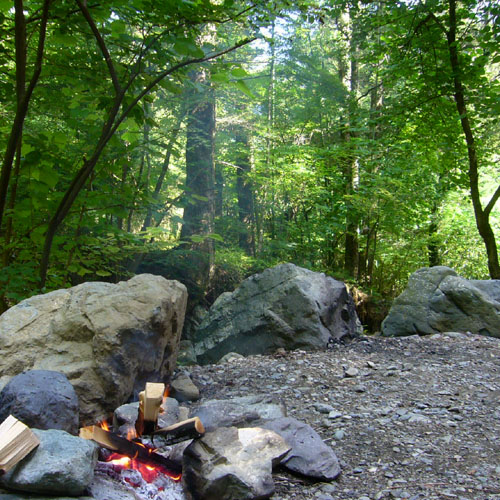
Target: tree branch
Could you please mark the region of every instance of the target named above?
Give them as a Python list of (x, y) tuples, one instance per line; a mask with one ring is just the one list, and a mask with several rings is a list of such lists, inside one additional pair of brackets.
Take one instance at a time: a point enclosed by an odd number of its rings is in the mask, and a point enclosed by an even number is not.
[[(216, 52), (200, 58), (189, 59), (175, 65), (161, 73), (142, 90), (132, 101), (119, 117), (109, 132), (109, 138), (115, 133), (119, 126), (131, 111), (143, 97), (147, 95), (153, 88), (167, 76), (184, 67), (194, 64), (199, 64), (220, 57), (254, 41), (258, 37), (252, 37), (243, 40), (236, 44), (228, 48), (218, 52)], [(126, 87), (127, 89), (130, 85), (130, 81)]]
[(118, 78), (111, 56), (107, 48), (106, 44), (95, 23), (86, 5), (86, 1), (76, 0), (76, 1), (83, 15), (92, 31), (103, 56), (108, 67), (110, 75), (116, 94), (119, 94), (121, 91), (121, 86), (119, 82)]
[(484, 215), (488, 218), (494, 206), (500, 197), (500, 185), (499, 185), (484, 210)]

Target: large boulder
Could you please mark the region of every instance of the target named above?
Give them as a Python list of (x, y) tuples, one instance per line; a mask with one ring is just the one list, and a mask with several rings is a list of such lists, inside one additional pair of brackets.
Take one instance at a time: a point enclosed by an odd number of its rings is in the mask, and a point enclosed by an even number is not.
[(184, 318), (187, 296), (186, 288), (180, 283), (158, 276), (143, 274), (117, 284), (95, 282), (32, 297), (7, 310), (0, 318), (0, 376), (5, 381), (25, 370), (34, 369), (54, 370), (65, 374), (75, 389), (79, 398), (81, 423), (90, 423), (110, 414), (117, 407), (126, 401), (136, 392), (143, 389), (146, 381), (167, 381), (174, 370)]
[(217, 299), (196, 331), (194, 341), (197, 358), (199, 363), (215, 362), (230, 351), (245, 355), (269, 353), (279, 348), (291, 349), (324, 349), (330, 341), (354, 336), (362, 330), (355, 309), (354, 303), (344, 284), (322, 273), (318, 273), (289, 264), (282, 264), (248, 278), (232, 293), (224, 293)]
[(386, 336), (402, 336), (416, 334), (423, 335), (451, 331), (500, 337), (500, 280), (468, 280), (461, 277), (452, 269), (444, 266), (438, 266), (430, 268), (423, 268), (418, 270), (410, 276), (407, 288), (395, 300), (387, 317), (382, 324), (382, 333)]

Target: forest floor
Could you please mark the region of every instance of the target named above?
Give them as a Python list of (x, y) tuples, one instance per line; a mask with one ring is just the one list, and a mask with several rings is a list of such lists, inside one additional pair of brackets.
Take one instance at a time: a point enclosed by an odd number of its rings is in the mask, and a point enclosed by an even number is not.
[(458, 334), (445, 334), (426, 337), (387, 338), (369, 337), (334, 346), (330, 351), (307, 353), (303, 351), (233, 360), (224, 364), (191, 367), (191, 374), (204, 399), (229, 399), (233, 397), (258, 394), (273, 394), (286, 404), (288, 415), (310, 424), (334, 450), (340, 460), (342, 472), (338, 479), (330, 483), (316, 482), (290, 475), (283, 470), (276, 471), (274, 477), (276, 488), (273, 500), (306, 500), (453, 499), (500, 500), (500, 339)]

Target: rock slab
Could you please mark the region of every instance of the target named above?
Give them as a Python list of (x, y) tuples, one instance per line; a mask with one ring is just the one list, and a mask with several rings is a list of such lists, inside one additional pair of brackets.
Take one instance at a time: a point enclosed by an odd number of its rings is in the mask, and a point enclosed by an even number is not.
[(452, 269), (444, 266), (437, 266), (430, 268), (423, 268), (418, 270), (410, 276), (407, 288), (395, 300), (387, 317), (382, 324), (382, 335), (387, 336), (404, 336), (416, 334), (423, 335), (441, 333), (450, 331), (500, 337), (500, 280), (468, 280), (461, 277)]
[(291, 446), (291, 450), (287, 456), (280, 463), (292, 472), (320, 480), (325, 481), (331, 481), (338, 477), (341, 471), (338, 459), (333, 450), (325, 444), (319, 435), (308, 425), (294, 418), (288, 417), (269, 421), (262, 424), (261, 427), (274, 431), (282, 437)]
[(234, 427), (226, 427), (207, 434), (187, 447), (183, 456), (183, 480), (185, 488), (193, 500), (252, 500), (269, 498), (274, 492), (274, 485), (271, 474), (273, 466), (277, 465), (288, 452), (290, 448), (279, 435), (271, 431), (258, 428), (250, 428), (238, 429)]
[(127, 281), (116, 284), (93, 282), (29, 298), (6, 311), (0, 318), (0, 375), (4, 380), (30, 369), (48, 369), (65, 373), (79, 397), (81, 424), (93, 423), (111, 413), (117, 407), (144, 388), (146, 381), (167, 381), (174, 369), (184, 319), (187, 297), (186, 288), (180, 283), (151, 275), (138, 275)]
[(71, 434), (78, 434), (78, 413), (79, 409), (78, 398), (74, 389), (64, 374), (46, 370), (31, 370), (13, 377), (0, 392), (0, 422), (2, 422), (11, 414), (28, 426), (44, 430), (51, 429), (63, 430)]
[(283, 404), (274, 400), (271, 396), (257, 395), (237, 397), (226, 400), (211, 400), (205, 401), (200, 405), (192, 410), (190, 414), (191, 417), (198, 416), (202, 422), (207, 431), (212, 431), (220, 427), (245, 427), (262, 419), (275, 419), (286, 416), (286, 409)]
[(75, 496), (82, 495), (91, 482), (94, 474), (94, 469), (97, 462), (98, 447), (93, 442), (76, 437), (60, 430), (44, 430), (32, 429), (40, 440), (40, 445), (31, 453), (6, 474), (0, 477), (0, 484), (10, 489), (42, 494)]
[(318, 273), (290, 264), (281, 264), (245, 280), (234, 292), (222, 294), (213, 305), (195, 332), (193, 339), (198, 362), (202, 364), (215, 362), (231, 351), (244, 355), (271, 353), (279, 348), (291, 349), (325, 349), (332, 340), (355, 336), (362, 330), (355, 309), (354, 303), (344, 284), (322, 273)]

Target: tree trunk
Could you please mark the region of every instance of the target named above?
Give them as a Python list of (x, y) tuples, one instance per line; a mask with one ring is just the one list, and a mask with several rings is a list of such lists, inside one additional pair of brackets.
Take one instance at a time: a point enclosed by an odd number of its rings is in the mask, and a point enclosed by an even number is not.
[[(352, 130), (356, 126), (357, 116), (357, 95), (359, 87), (357, 35), (355, 29), (357, 6), (356, 1), (349, 5), (349, 26), (345, 26), (349, 39), (349, 47), (348, 51), (349, 63), (344, 60), (339, 62), (339, 75), (348, 91), (347, 114), (347, 119), (341, 134), (341, 140), (346, 151), (342, 159), (342, 165), (344, 180), (344, 187), (346, 219), (344, 265), (344, 269), (351, 277), (357, 277), (359, 254), (358, 233), (359, 217), (352, 202), (359, 183), (359, 172), (357, 158), (353, 141), (358, 133)], [(347, 70), (349, 66), (349, 79), (347, 79)]]
[(1, 229), (3, 216), (6, 204), (7, 196), (14, 158), (20, 142), (23, 129), (24, 122), (32, 95), (41, 73), (44, 51), (49, 6), (50, 0), (45, 0), (42, 7), (42, 13), (39, 31), (39, 35), (36, 59), (32, 76), (27, 89), (25, 89), (26, 69), (26, 22), (24, 14), (23, 0), (15, 0), (15, 34), (16, 56), (16, 81), (17, 103), (16, 113), (9, 136), (0, 174), (0, 231)]
[(474, 135), (468, 114), (465, 98), (465, 89), (461, 77), (462, 73), (460, 65), (456, 35), (457, 27), (456, 0), (449, 0), (449, 30), (446, 34), (447, 36), (449, 55), (454, 83), (454, 98), (461, 123), (467, 146), (469, 165), (468, 173), (471, 197), (476, 221), (476, 225), (485, 245), (489, 272), (491, 279), (500, 279), (500, 267), (495, 236), (490, 224), (489, 217), (493, 207), (500, 196), (500, 186), (496, 191), (487, 206), (483, 208), (480, 197), (479, 184), (478, 161)]
[(253, 190), (252, 183), (250, 178), (251, 168), (248, 133), (242, 126), (238, 126), (234, 134), (235, 144), (237, 152), (237, 158), (235, 162), (238, 167), (237, 172), (237, 183), (238, 215), (240, 224), (239, 233), (239, 246), (249, 255), (255, 255), (254, 224), (254, 213)]
[(192, 256), (187, 266), (190, 280), (202, 290), (207, 290), (213, 270), (215, 250), (213, 239), (208, 236), (214, 232), (214, 221), (215, 205), (214, 201), (215, 179), (214, 152), (215, 128), (215, 102), (214, 93), (211, 87), (207, 70), (199, 70), (192, 75), (192, 80), (205, 88), (203, 92), (193, 91), (190, 97), (186, 134), (186, 184), (185, 188), (186, 202), (183, 218), (184, 222), (181, 232), (181, 241), (191, 240), (190, 247)]

